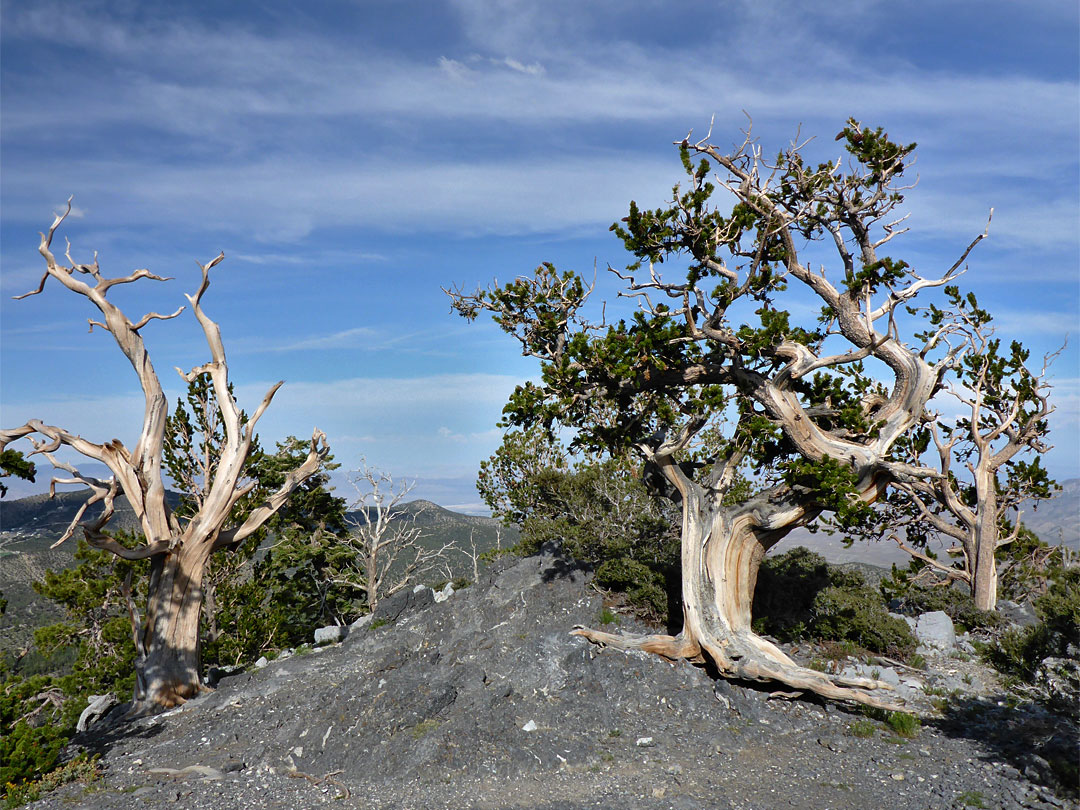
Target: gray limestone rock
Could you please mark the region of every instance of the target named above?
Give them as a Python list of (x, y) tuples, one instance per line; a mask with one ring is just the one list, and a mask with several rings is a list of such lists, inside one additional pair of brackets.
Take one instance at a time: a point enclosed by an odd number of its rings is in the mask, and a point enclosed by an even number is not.
[(954, 626), (950, 617), (944, 611), (933, 611), (919, 616), (916, 622), (915, 631), (916, 637), (923, 646), (938, 650), (950, 650), (955, 646), (956, 638)]
[(346, 638), (349, 632), (349, 627), (341, 625), (335, 625), (317, 628), (314, 632), (314, 640), (316, 645), (321, 645), (333, 643), (340, 643)]
[(420, 610), (434, 603), (434, 595), (429, 587), (419, 591), (402, 590), (395, 594), (379, 601), (374, 612), (374, 619), (394, 623), (406, 613)]
[(374, 620), (374, 614), (368, 613), (358, 618), (349, 625), (350, 633), (366, 628)]
[(1028, 627), (1033, 626), (1038, 623), (1038, 619), (1032, 606), (1027, 603), (1020, 604), (1009, 600), (1000, 600), (997, 604), (997, 612), (1014, 625), (1021, 627)]

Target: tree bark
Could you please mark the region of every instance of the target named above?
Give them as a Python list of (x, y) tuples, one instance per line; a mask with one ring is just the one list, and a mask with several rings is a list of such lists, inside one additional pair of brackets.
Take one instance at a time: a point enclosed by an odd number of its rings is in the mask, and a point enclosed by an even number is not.
[[(892, 688), (876, 680), (833, 676), (800, 666), (778, 647), (752, 631), (752, 603), (760, 565), (768, 550), (795, 528), (811, 522), (820, 512), (786, 487), (776, 487), (738, 506), (719, 507), (720, 496), (684, 479), (681, 548), (683, 611), (683, 627), (678, 635), (617, 635), (578, 627), (574, 632), (596, 643), (623, 649), (638, 649), (674, 660), (685, 659), (699, 663), (710, 660), (723, 676), (761, 682), (773, 681), (830, 698), (895, 710), (900, 705), (874, 696), (873, 691)], [(861, 488), (864, 500), (875, 501), (883, 488), (870, 479)]]
[(996, 476), (986, 463), (980, 463), (975, 470), (976, 487), (978, 502), (973, 530), (974, 550), (975, 558), (972, 562), (971, 591), (977, 610), (996, 611), (997, 593), (997, 575), (996, 552), (999, 536), (996, 484)]
[(205, 689), (200, 670), (199, 621), (203, 603), (203, 577), (212, 544), (205, 541), (201, 543), (182, 544), (177, 550), (167, 552), (154, 562), (157, 575), (152, 582), (152, 590), (148, 597), (147, 615), (143, 633), (144, 658), (137, 662), (138, 683), (143, 693), (136, 696), (137, 702), (156, 709), (167, 708), (183, 703)]

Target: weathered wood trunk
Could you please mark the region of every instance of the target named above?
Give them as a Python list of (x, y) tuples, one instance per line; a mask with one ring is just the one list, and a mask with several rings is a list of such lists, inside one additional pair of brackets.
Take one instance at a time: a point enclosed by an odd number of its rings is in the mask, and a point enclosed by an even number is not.
[[(801, 667), (778, 647), (752, 631), (752, 605), (759, 569), (767, 551), (793, 529), (811, 522), (821, 511), (779, 486), (739, 505), (728, 507), (718, 505), (723, 495), (706, 491), (692, 483), (684, 480), (681, 549), (683, 612), (683, 628), (677, 636), (659, 635), (637, 636), (612, 634), (584, 629), (573, 631), (595, 642), (623, 649), (639, 649), (672, 659), (711, 660), (723, 676), (763, 682), (772, 681), (832, 698), (888, 708), (899, 708), (870, 694), (886, 686), (870, 679), (835, 677)], [(870, 478), (860, 488), (864, 501), (874, 502), (883, 488)]]
[(137, 663), (136, 703), (160, 709), (177, 705), (192, 697), (204, 688), (200, 670), (200, 617), (204, 600), (203, 581), (212, 543), (207, 541), (196, 543), (189, 541), (154, 560), (143, 635), (144, 656)]
[(971, 591), (977, 610), (992, 611), (996, 609), (997, 595), (997, 577), (996, 550), (999, 534), (997, 522), (998, 518), (998, 507), (995, 475), (981, 462), (975, 470), (976, 489), (978, 496), (973, 533), (974, 559), (968, 561), (971, 567)]
[[(209, 271), (224, 259), (223, 253), (201, 267), (201, 282), (194, 295), (186, 296), (203, 331), (212, 360), (180, 376), (190, 383), (203, 373), (210, 376), (225, 438), (212, 479), (205, 482), (207, 497), (184, 529), (166, 503), (162, 464), (165, 429), (168, 415), (167, 401), (139, 331), (148, 323), (178, 317), (184, 307), (167, 316), (152, 312), (133, 322), (105, 296), (111, 287), (144, 279), (167, 280), (142, 268), (121, 279), (102, 276), (98, 263), (60, 266), (50, 248), (55, 231), (71, 211), (70, 199), (66, 211), (57, 216), (38, 247), (48, 266), (37, 288), (18, 298), (41, 293), (49, 277), (89, 300), (102, 314), (104, 321), (90, 319), (90, 325), (110, 332), (137, 375), (146, 401), (139, 441), (129, 450), (118, 438), (98, 445), (61, 428), (32, 419), (19, 428), (0, 431), (0, 450), (21, 437), (38, 434), (33, 453), (42, 453), (56, 468), (66, 470), (72, 477), (52, 482), (86, 484), (93, 494), (86, 504), (104, 502), (100, 517), (83, 521), (84, 505), (55, 545), (64, 542), (81, 526), (89, 543), (127, 560), (151, 560), (146, 621), (135, 633), (138, 650), (136, 702), (141, 709), (166, 708), (181, 703), (203, 688), (200, 675), (199, 620), (204, 597), (203, 584), (210, 553), (237, 546), (267, 521), (302, 482), (317, 472), (329, 452), (323, 432), (314, 429), (308, 457), (238, 525), (226, 527), (234, 506), (254, 489), (255, 482), (241, 483), (257, 423), (282, 383), (272, 386), (250, 419), (239, 409), (232, 394), (219, 326), (204, 313), (200, 302), (209, 285)], [(118, 495), (124, 494), (139, 520), (146, 542), (134, 549), (123, 546), (106, 531)], [(106, 481), (82, 474), (74, 466), (50, 455), (63, 444), (109, 468), (113, 476)], [(129, 602), (129, 610), (135, 623), (135, 606)]]

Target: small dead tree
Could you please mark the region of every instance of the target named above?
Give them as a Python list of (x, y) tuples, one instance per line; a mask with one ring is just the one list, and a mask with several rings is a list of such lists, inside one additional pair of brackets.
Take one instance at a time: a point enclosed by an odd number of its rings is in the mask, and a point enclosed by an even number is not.
[(362, 589), (368, 611), (373, 612), (379, 601), (416, 582), (421, 576), (439, 569), (454, 544), (447, 543), (438, 548), (426, 545), (422, 528), (416, 526), (417, 513), (407, 507), (405, 500), (414, 486), (405, 482), (396, 484), (390, 474), (364, 464), (350, 479), (357, 495), (350, 508), (355, 514), (347, 519), (352, 528), (345, 542), (353, 553), (347, 564), (333, 576), (334, 584)]
[[(228, 368), (219, 326), (202, 309), (202, 299), (209, 286), (209, 271), (224, 259), (223, 253), (201, 267), (201, 283), (194, 294), (186, 296), (203, 331), (211, 356), (210, 361), (180, 375), (188, 383), (204, 373), (211, 379), (225, 433), (220, 459), (195, 513), (185, 520), (168, 506), (162, 471), (163, 444), (169, 408), (140, 331), (151, 321), (177, 318), (184, 306), (167, 315), (152, 312), (133, 322), (105, 296), (112, 287), (145, 279), (169, 281), (141, 268), (124, 277), (110, 278), (102, 275), (96, 256), (90, 264), (76, 263), (66, 249), (67, 266), (57, 260), (51, 249), (54, 233), (70, 212), (70, 199), (65, 213), (57, 216), (46, 234), (42, 234), (39, 250), (47, 265), (38, 287), (17, 299), (39, 294), (51, 277), (72, 292), (87, 298), (100, 312), (104, 320), (89, 319), (90, 328), (99, 327), (110, 333), (138, 376), (146, 404), (138, 442), (131, 449), (117, 439), (96, 444), (65, 429), (34, 419), (17, 428), (0, 431), (0, 451), (19, 438), (27, 438), (34, 448), (28, 455), (40, 454), (70, 477), (52, 479), (50, 495), (58, 484), (79, 484), (90, 488), (92, 494), (54, 546), (68, 540), (80, 527), (89, 544), (125, 559), (149, 559), (151, 567), (145, 616), (140, 617), (129, 596), (137, 653), (136, 706), (142, 709), (166, 708), (186, 701), (204, 688), (200, 677), (199, 618), (203, 600), (203, 579), (211, 554), (236, 548), (276, 512), (299, 484), (318, 471), (328, 451), (324, 433), (314, 430), (308, 454), (279, 487), (235, 525), (226, 525), (235, 504), (251, 492), (256, 482), (243, 482), (244, 467), (255, 438), (254, 429), (282, 382), (269, 389), (251, 418), (245, 419), (229, 389)], [(145, 542), (133, 549), (125, 547), (105, 530), (114, 513), (115, 498), (125, 495), (139, 522)], [(113, 475), (105, 480), (94, 478), (52, 455), (64, 446), (107, 466)], [(89, 504), (103, 503), (103, 512), (95, 519), (82, 520)]]
[[(948, 323), (964, 339), (966, 352), (957, 367), (957, 380), (947, 391), (961, 407), (961, 416), (943, 425), (936, 414), (927, 414), (925, 424), (899, 447), (909, 464), (919, 464), (924, 453), (934, 456), (940, 474), (899, 480), (882, 516), (891, 526), (907, 528), (908, 541), (892, 535), (899, 547), (927, 565), (922, 572), (944, 584), (959, 580), (968, 586), (979, 610), (995, 610), (998, 594), (999, 550), (1015, 541), (1022, 529), (1020, 505), (1025, 501), (1050, 498), (1057, 486), (1040, 463), (1041, 455), (1049, 451), (1047, 417), (1053, 412), (1046, 370), (1056, 355), (1048, 355), (1037, 372), (1028, 367), (1029, 351), (1014, 340), (1006, 353), (995, 335), (990, 314), (979, 307), (974, 295), (962, 296), (958, 288), (950, 286), (945, 291), (952, 306), (948, 314), (932, 307), (926, 312), (935, 330)], [(955, 543), (944, 560), (927, 554), (924, 545), (929, 534), (935, 532)], [(1030, 463), (1022, 457), (1035, 454)]]

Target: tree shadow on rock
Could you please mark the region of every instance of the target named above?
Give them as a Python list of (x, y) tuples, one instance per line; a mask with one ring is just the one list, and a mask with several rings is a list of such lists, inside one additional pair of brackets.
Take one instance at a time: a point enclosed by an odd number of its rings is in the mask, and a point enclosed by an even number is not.
[[(104, 756), (118, 743), (134, 739), (150, 740), (165, 731), (163, 723), (138, 722), (145, 719), (145, 715), (134, 716), (130, 714), (133, 703), (117, 704), (103, 717), (83, 732), (76, 733), (70, 741), (67, 751), (72, 756), (81, 752)], [(69, 758), (66, 753), (65, 759)]]
[(545, 542), (541, 547), (539, 556), (543, 569), (541, 573), (541, 579), (546, 585), (560, 579), (569, 579), (573, 582), (579, 578), (587, 575), (588, 569), (567, 555), (561, 546), (552, 542)]
[(1080, 729), (1075, 718), (1065, 716), (1037, 703), (1018, 704), (1006, 694), (987, 697), (963, 697), (950, 700), (942, 718), (927, 722), (950, 737), (969, 739), (979, 743), (987, 751), (983, 758), (985, 762), (1009, 764), (1033, 783), (1047, 787), (1059, 795), (1075, 800), (1079, 797), (1080, 770), (1077, 763), (1077, 752), (1080, 748)]

